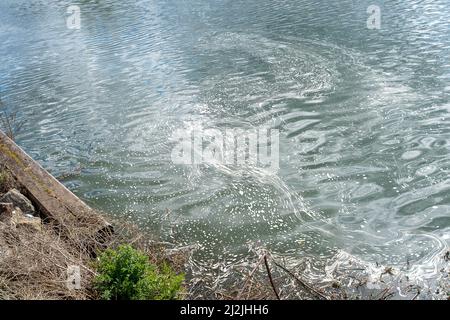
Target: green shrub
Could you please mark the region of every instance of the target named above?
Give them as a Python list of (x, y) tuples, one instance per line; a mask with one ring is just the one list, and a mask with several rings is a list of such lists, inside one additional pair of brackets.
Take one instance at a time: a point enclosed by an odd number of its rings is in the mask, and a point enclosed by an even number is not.
[(98, 276), (94, 279), (94, 286), (99, 292), (102, 299), (111, 300), (166, 300), (177, 299), (184, 279), (184, 275), (176, 275), (169, 265), (164, 264), (158, 268), (149, 262), (148, 257), (144, 254), (128, 245), (122, 245), (115, 250), (107, 249), (99, 258), (97, 265)]

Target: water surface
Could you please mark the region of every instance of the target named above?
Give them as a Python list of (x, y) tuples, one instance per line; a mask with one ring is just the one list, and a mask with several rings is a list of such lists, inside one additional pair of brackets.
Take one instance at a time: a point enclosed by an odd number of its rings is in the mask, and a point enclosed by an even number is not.
[[(67, 9), (71, 1), (1, 0), (0, 5), (0, 90), (3, 103), (26, 121), (26, 129), (18, 135), (17, 142), (31, 155), (92, 206), (138, 223), (149, 232), (159, 234), (165, 241), (198, 246), (193, 259), (196, 263), (215, 262), (230, 264), (246, 256), (249, 244), (258, 243), (291, 258), (311, 257), (326, 260), (344, 252), (365, 262), (401, 267), (408, 263), (410, 275), (427, 281), (439, 276), (439, 262), (448, 248), (450, 235), (450, 63), (449, 2), (443, 0), (378, 1), (382, 15), (381, 30), (369, 30), (366, 23), (370, 1), (259, 0), (255, 1), (146, 0), (138, 1), (78, 1), (81, 11), (81, 29), (73, 30), (66, 28)], [(269, 127), (280, 131), (280, 169), (276, 174), (250, 167), (227, 169), (213, 165), (177, 165), (172, 162), (173, 132), (194, 127), (224, 129)]]

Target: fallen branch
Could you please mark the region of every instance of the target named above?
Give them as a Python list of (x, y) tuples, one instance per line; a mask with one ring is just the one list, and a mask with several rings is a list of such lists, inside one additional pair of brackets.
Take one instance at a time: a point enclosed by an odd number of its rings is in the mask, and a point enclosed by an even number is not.
[(254, 268), (251, 272), (247, 277), (239, 293), (236, 298), (238, 300), (240, 299), (243, 293), (246, 288), (248, 283), (253, 276), (256, 271), (264, 259), (265, 256), (262, 256), (259, 260), (258, 262)]
[(328, 300), (329, 300), (329, 297), (328, 297), (311, 286), (304, 281), (299, 278), (292, 272), (280, 264), (278, 263), (273, 259), (272, 258), (273, 263), (278, 267), (280, 268), (288, 274), (293, 278), (300, 284), (305, 288), (315, 295), (323, 299)]
[(277, 290), (274, 284), (271, 272), (269, 266), (267, 258), (267, 256), (265, 253), (264, 257), (264, 261), (268, 276), (273, 290), (275, 294), (277, 299), (280, 300), (281, 300)]

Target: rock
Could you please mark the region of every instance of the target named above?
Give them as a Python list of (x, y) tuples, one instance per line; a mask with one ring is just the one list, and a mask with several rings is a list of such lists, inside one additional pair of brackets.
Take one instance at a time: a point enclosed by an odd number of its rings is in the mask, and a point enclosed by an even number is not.
[(39, 217), (34, 217), (30, 218), (25, 216), (21, 216), (16, 222), (16, 228), (27, 228), (31, 230), (32, 231), (40, 232), (42, 231), (42, 227), (41, 220)]
[(39, 217), (28, 216), (23, 214), (22, 210), (18, 207), (14, 207), (12, 203), (0, 203), (0, 221), (12, 227), (19, 228), (27, 228), (33, 231), (42, 231), (42, 227), (41, 220)]
[(23, 213), (33, 215), (35, 214), (35, 209), (30, 200), (27, 198), (17, 190), (16, 189), (12, 189), (9, 191), (0, 198), (0, 202), (5, 203), (12, 203), (14, 207), (17, 207), (21, 209)]

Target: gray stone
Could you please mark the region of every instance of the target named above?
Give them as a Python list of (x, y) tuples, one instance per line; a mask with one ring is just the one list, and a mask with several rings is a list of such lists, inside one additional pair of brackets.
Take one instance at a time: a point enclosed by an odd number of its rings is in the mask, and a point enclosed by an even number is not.
[(0, 202), (7, 203), (12, 203), (14, 207), (16, 207), (20, 208), (23, 213), (26, 214), (34, 215), (35, 213), (35, 209), (30, 200), (27, 198), (17, 190), (16, 189), (12, 189), (9, 191), (0, 198)]

